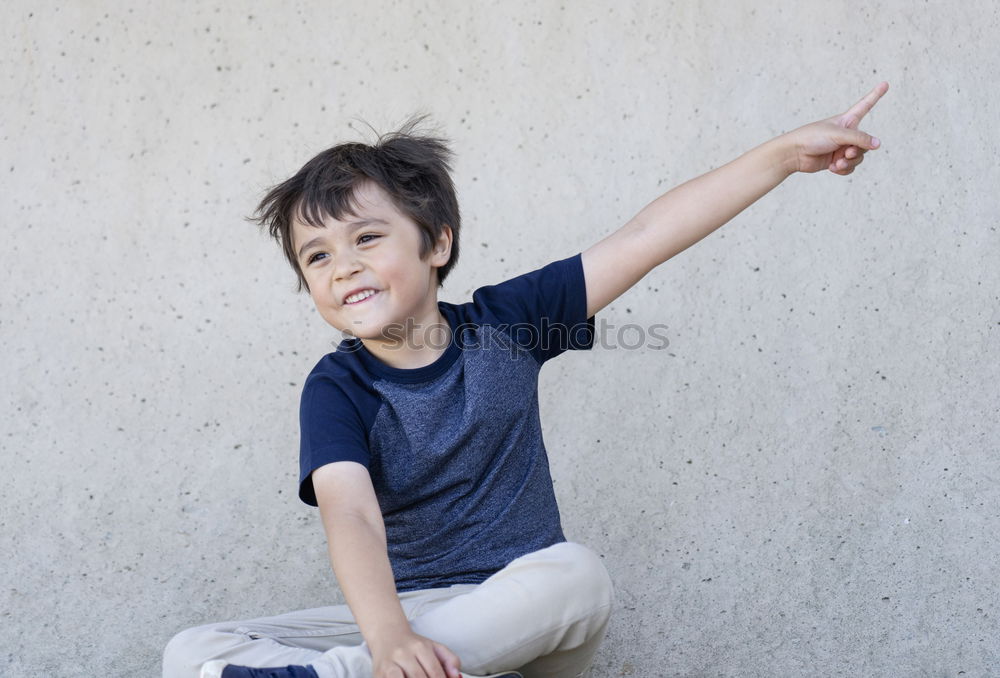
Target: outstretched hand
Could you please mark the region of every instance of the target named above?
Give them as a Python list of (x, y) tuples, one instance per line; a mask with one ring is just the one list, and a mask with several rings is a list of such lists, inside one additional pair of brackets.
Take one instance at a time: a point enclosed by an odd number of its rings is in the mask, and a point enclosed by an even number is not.
[(860, 122), (888, 90), (888, 82), (881, 82), (846, 112), (827, 119), (809, 124), (788, 133), (788, 140), (794, 150), (793, 169), (800, 172), (812, 173), (825, 169), (839, 175), (850, 175), (863, 160), (865, 152), (880, 147), (880, 140), (857, 129)]

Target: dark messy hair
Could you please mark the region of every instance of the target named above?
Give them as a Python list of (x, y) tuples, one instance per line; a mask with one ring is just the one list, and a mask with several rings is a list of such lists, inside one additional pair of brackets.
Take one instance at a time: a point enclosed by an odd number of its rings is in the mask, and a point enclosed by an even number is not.
[(449, 262), (436, 270), (440, 286), (457, 261), (459, 250), (460, 214), (454, 187), (450, 174), (452, 154), (446, 140), (418, 130), (429, 114), (411, 117), (398, 131), (380, 135), (372, 145), (357, 142), (340, 144), (321, 152), (311, 159), (292, 177), (270, 189), (249, 220), (267, 229), (280, 246), (298, 277), (298, 291), (308, 287), (292, 244), (292, 224), (295, 219), (314, 227), (321, 227), (325, 216), (341, 221), (345, 215), (356, 216), (357, 190), (367, 179), (375, 182), (387, 193), (395, 207), (414, 221), (420, 230), (421, 244), (419, 255), (422, 259), (429, 254), (447, 224), (453, 235)]

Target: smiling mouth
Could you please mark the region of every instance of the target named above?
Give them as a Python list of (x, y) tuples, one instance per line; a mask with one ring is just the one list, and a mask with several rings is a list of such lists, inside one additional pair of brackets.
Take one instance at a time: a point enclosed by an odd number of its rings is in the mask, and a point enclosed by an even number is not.
[(371, 293), (366, 296), (362, 297), (356, 301), (344, 301), (344, 306), (356, 306), (364, 303), (379, 293), (377, 290), (373, 290)]

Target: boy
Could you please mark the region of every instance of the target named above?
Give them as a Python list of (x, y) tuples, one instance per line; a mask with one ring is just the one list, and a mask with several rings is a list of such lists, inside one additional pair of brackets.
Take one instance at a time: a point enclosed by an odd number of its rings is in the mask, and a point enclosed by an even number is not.
[(332, 564), (348, 604), (255, 620), (198, 627), (177, 635), (164, 652), (164, 677), (241, 678), (454, 678), (469, 674), (564, 678), (584, 675), (604, 634), (612, 602), (610, 581), (597, 555), (563, 537), (538, 421), (537, 374), (542, 364), (565, 350), (591, 347), (595, 313), (626, 291), (652, 269), (712, 232), (796, 171), (850, 174), (879, 141), (856, 128), (889, 86), (882, 82), (847, 112), (779, 136), (726, 165), (669, 191), (608, 237), (581, 253), (474, 293), (472, 303), (455, 305), (437, 301), (437, 290), (457, 259), (460, 221), (443, 141), (413, 134), (414, 123), (370, 146), (346, 143), (319, 154), (290, 179), (270, 190), (258, 210), (327, 323), (351, 336), (316, 366), (304, 385), (301, 405), (300, 498), (320, 508)]

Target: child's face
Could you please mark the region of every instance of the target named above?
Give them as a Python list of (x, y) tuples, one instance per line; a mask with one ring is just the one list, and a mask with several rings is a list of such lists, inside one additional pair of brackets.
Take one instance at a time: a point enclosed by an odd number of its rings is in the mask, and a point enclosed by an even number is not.
[(383, 340), (402, 338), (401, 327), (427, 327), (440, 321), (437, 305), (437, 268), (448, 262), (451, 239), (448, 228), (425, 259), (420, 259), (421, 235), (418, 227), (410, 218), (398, 211), (380, 186), (369, 181), (358, 187), (356, 195), (357, 216), (345, 215), (345, 222), (326, 217), (323, 222), (324, 228), (317, 228), (295, 221), (292, 226), (292, 242), (312, 298), (322, 317), (333, 327), (362, 339)]

